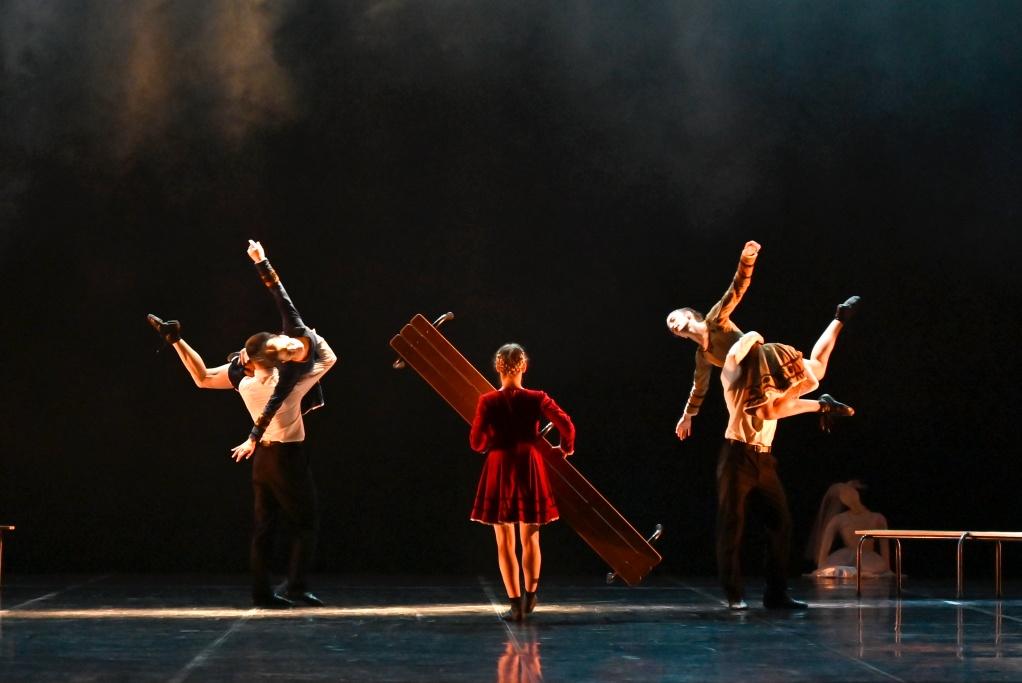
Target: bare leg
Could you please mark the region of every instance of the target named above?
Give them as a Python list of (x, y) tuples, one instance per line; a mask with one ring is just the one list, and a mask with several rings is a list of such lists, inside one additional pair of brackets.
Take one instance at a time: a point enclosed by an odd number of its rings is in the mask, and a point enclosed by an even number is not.
[(814, 345), (809, 358), (804, 360), (804, 366), (809, 380), (794, 387), (774, 400), (755, 409), (752, 414), (761, 419), (777, 419), (805, 413), (823, 412), (821, 426), (825, 431), (829, 431), (828, 420), (832, 419), (832, 414), (847, 415), (854, 414), (854, 410), (837, 402), (833, 398), (825, 394), (818, 400), (805, 399), (801, 397), (817, 389), (826, 372), (829, 359), (845, 321), (851, 317), (860, 301), (860, 297), (853, 296), (837, 307), (836, 318), (830, 322)]
[(790, 388), (786, 393), (763, 405), (758, 407), (752, 414), (761, 419), (777, 419), (810, 412), (819, 412), (821, 403), (814, 399), (804, 399), (800, 397), (818, 389), (819, 383), (808, 361), (805, 368), (809, 379)]
[(852, 318), (861, 301), (861, 296), (852, 296), (837, 307), (834, 320), (830, 322), (814, 346), (809, 359), (806, 363), (811, 369), (818, 381), (823, 379), (826, 373), (829, 358), (837, 339), (845, 323)]
[(524, 589), (528, 592), (536, 592), (540, 575), (541, 559), (539, 525), (533, 524), (519, 523), (522, 546), (522, 566), (524, 577)]
[(512, 523), (493, 525), (496, 537), (498, 563), (507, 594), (509, 598), (518, 598), (521, 594), (519, 575), (519, 565), (516, 554), (515, 528)]
[(806, 363), (818, 381), (823, 379), (826, 373), (829, 358), (843, 325), (841, 321), (834, 319), (829, 324), (815, 344)]
[(760, 419), (770, 419), (775, 420), (800, 414), (807, 413), (820, 412), (821, 408), (820, 402), (814, 399), (793, 398), (783, 400), (783, 402), (773, 402), (759, 407), (753, 414)]

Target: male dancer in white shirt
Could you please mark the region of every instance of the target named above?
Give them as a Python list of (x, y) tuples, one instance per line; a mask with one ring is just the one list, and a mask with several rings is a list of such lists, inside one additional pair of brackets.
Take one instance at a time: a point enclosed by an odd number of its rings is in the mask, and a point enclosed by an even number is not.
[[(250, 337), (241, 353), (233, 354), (228, 364), (208, 369), (200, 355), (180, 338), (180, 323), (148, 316), (149, 323), (172, 345), (197, 386), (208, 389), (237, 389), (255, 423), (247, 439), (231, 451), (236, 462), (253, 457), (254, 528), (251, 545), (252, 595), (255, 606), (270, 608), (286, 608), (298, 603), (310, 606), (323, 606), (322, 601), (308, 589), (306, 576), (312, 562), (318, 531), (318, 510), (315, 487), (307, 454), (302, 450), (305, 436), (303, 414), (324, 404), (318, 381), (338, 360), (328, 344), (314, 330), (306, 327), (259, 243), (250, 241), (248, 251), (262, 280), (274, 298), (281, 315), (283, 334), (262, 332)], [(282, 595), (272, 589), (268, 565), (275, 527), (283, 519), (293, 530), (287, 583)]]

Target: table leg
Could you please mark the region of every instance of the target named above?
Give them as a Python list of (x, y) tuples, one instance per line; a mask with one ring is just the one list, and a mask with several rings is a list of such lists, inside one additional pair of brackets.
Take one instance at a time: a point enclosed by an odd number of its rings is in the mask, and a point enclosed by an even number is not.
[(996, 597), (1000, 599), (1003, 595), (1002, 586), (1002, 565), (1003, 555), (1002, 542), (997, 540), (995, 551), (995, 581)]
[(869, 538), (867, 535), (863, 535), (859, 540), (856, 551), (856, 583), (857, 597), (861, 597), (861, 587), (862, 583), (861, 574), (861, 566), (862, 544)]
[(896, 556), (895, 560), (896, 566), (896, 586), (897, 594), (900, 598), (902, 591), (902, 552), (901, 539), (895, 538), (895, 552)]
[(956, 557), (957, 570), (956, 573), (956, 597), (961, 599), (964, 592), (964, 541), (969, 537), (969, 533), (965, 532), (960, 537), (958, 541)]

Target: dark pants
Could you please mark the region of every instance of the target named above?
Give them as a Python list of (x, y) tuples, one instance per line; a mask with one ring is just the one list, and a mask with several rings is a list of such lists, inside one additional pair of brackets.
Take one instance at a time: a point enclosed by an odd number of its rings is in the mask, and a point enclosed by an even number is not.
[(786, 592), (786, 579), (792, 523), (785, 492), (777, 475), (775, 458), (770, 452), (758, 452), (746, 444), (728, 439), (720, 454), (717, 471), (718, 493), (717, 536), (717, 556), (720, 581), (729, 601), (743, 598), (743, 586), (741, 566), (741, 550), (747, 506), (753, 502), (762, 504), (762, 520), (766, 530), (766, 546), (765, 571), (767, 595), (778, 595)]
[(314, 554), (318, 529), (318, 511), (316, 491), (308, 459), (301, 442), (285, 443), (275, 442), (268, 446), (258, 445), (255, 452), (252, 473), (254, 500), (254, 525), (250, 557), (253, 576), (253, 596), (257, 598), (269, 595), (272, 591), (269, 564), (273, 548), (275, 532), (280, 524), (286, 525), (291, 540), (287, 592), (303, 592), (307, 590), (306, 577)]

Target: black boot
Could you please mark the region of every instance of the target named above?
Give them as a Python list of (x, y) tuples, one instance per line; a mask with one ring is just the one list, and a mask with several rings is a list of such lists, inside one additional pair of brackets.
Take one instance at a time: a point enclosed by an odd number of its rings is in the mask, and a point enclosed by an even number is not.
[(835, 315), (835, 319), (845, 324), (854, 316), (855, 312), (861, 301), (861, 297), (857, 296), (851, 296), (843, 303), (837, 306)]
[(510, 610), (502, 614), (501, 613), (501, 618), (506, 621), (520, 622), (524, 619), (523, 606), (523, 601), (521, 597), (509, 597)]
[(177, 320), (165, 321), (152, 314), (147, 314), (147, 321), (164, 339), (169, 344), (173, 344), (181, 339), (181, 325)]
[(537, 602), (537, 592), (535, 591), (530, 592), (526, 590), (524, 601), (524, 614), (531, 614), (535, 609)]
[(854, 415), (854, 410), (852, 407), (839, 402), (828, 394), (822, 394), (819, 399), (820, 409), (820, 429), (828, 433), (831, 431), (835, 417), (845, 417)]

